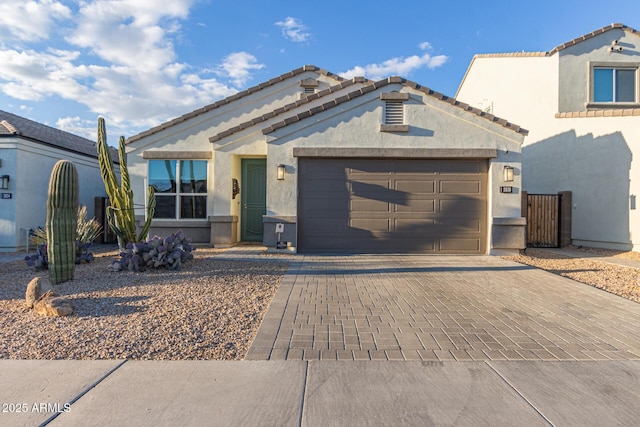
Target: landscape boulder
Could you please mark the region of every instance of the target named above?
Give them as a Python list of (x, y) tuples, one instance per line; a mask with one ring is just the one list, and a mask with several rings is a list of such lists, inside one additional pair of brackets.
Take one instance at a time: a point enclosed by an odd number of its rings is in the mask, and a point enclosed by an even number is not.
[(35, 313), (46, 316), (53, 316), (57, 317), (69, 315), (73, 313), (73, 307), (69, 301), (58, 294), (54, 291), (48, 291), (39, 299), (34, 304), (34, 309)]
[(25, 305), (29, 308), (33, 308), (36, 314), (48, 316), (66, 316), (73, 313), (73, 307), (69, 301), (58, 294), (52, 287), (48, 278), (44, 276), (39, 276), (30, 281), (27, 287), (25, 298)]
[(33, 308), (36, 301), (42, 297), (46, 293), (53, 290), (52, 286), (48, 277), (44, 276), (38, 276), (31, 280), (27, 286), (26, 294), (25, 299), (25, 303), (28, 308)]

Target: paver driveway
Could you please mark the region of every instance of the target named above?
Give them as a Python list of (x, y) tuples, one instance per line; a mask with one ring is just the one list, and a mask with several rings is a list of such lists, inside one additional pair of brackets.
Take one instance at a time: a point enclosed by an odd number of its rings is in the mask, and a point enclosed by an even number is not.
[(246, 358), (252, 360), (304, 359), (309, 360), (371, 359), (440, 361), (445, 360), (611, 360), (640, 359), (640, 305), (589, 286), (533, 268), (490, 256), (365, 255), (333, 256), (300, 256), (294, 260), (269, 309)]

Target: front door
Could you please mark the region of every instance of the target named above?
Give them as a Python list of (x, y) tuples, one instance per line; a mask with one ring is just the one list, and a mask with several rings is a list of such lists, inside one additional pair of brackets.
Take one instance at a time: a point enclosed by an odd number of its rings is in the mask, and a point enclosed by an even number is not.
[(266, 213), (266, 159), (242, 159), (242, 168), (241, 201), (242, 205), (241, 216), (241, 240), (249, 242), (263, 242), (263, 217)]

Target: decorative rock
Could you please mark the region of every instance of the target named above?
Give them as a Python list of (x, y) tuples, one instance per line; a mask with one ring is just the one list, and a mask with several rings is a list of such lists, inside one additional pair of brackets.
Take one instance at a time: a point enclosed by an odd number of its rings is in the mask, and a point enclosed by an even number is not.
[(28, 308), (33, 308), (36, 301), (38, 300), (46, 293), (53, 290), (49, 278), (45, 276), (39, 276), (31, 280), (27, 286), (26, 294), (25, 299), (25, 303)]
[(41, 296), (41, 298), (36, 301), (33, 306), (35, 313), (42, 315), (59, 317), (69, 315), (73, 313), (73, 308), (70, 302), (64, 298), (59, 296), (55, 291), (50, 290)]

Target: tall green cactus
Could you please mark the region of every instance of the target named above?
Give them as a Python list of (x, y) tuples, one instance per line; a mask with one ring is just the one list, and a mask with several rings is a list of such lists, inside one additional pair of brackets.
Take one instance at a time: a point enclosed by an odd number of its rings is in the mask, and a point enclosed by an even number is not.
[(106, 211), (109, 226), (116, 235), (121, 249), (129, 242), (133, 243), (145, 240), (148, 234), (156, 204), (155, 193), (153, 187), (148, 186), (147, 211), (146, 221), (139, 234), (137, 234), (134, 206), (133, 192), (131, 188), (126, 159), (124, 136), (120, 136), (118, 153), (120, 165), (121, 184), (118, 183), (114, 165), (109, 147), (107, 143), (105, 122), (103, 118), (98, 118), (98, 134), (97, 149), (102, 178), (111, 204)]
[(79, 190), (78, 175), (74, 164), (67, 160), (60, 160), (55, 164), (51, 174), (48, 191), (46, 223), (47, 237), (47, 248), (49, 263), (49, 272), (51, 284), (56, 285), (73, 279), (76, 255), (76, 233)]

